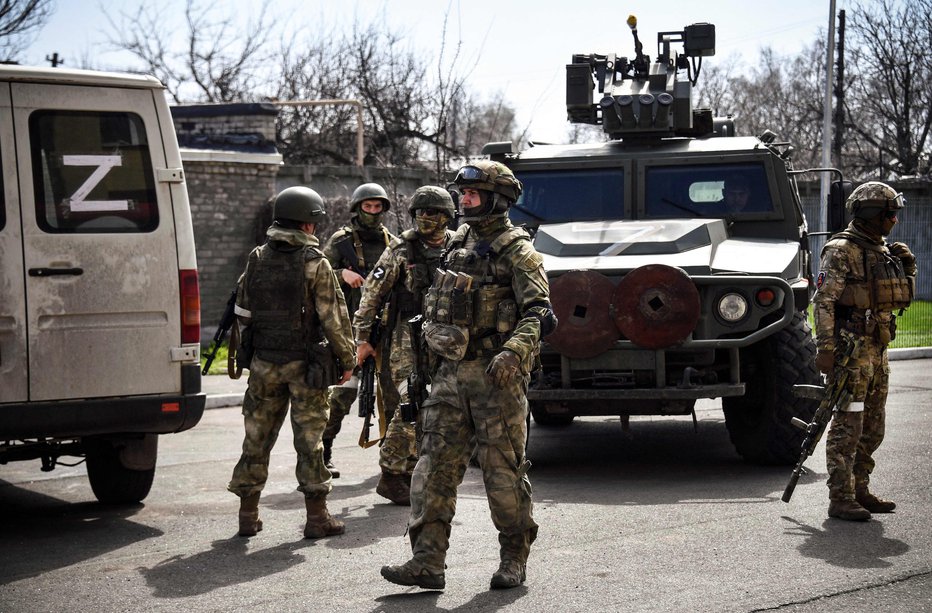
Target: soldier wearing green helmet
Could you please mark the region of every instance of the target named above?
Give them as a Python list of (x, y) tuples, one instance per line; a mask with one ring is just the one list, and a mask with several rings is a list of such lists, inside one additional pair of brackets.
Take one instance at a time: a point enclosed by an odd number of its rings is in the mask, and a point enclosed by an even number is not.
[(816, 366), (831, 378), (836, 372), (841, 330), (861, 338), (861, 350), (848, 365), (848, 385), (852, 402), (833, 416), (826, 441), (829, 499), (828, 516), (844, 520), (861, 521), (870, 519), (872, 513), (892, 512), (896, 503), (878, 497), (869, 490), (870, 475), (874, 467), (873, 455), (883, 440), (889, 367), (886, 347), (895, 335), (897, 313), (908, 307), (913, 297), (917, 270), (915, 257), (903, 242), (885, 243), (897, 221), (897, 215), (905, 206), (902, 195), (886, 184), (873, 181), (858, 186), (846, 200), (846, 210), (854, 217), (846, 229), (832, 236), (823, 249), (814, 300), (817, 354)]
[[(391, 209), (391, 201), (383, 187), (376, 183), (364, 183), (355, 189), (350, 200), (352, 216), (349, 224), (336, 231), (322, 249), (340, 281), (351, 317), (358, 308), (364, 281), (385, 249), (395, 237), (387, 230), (382, 221), (385, 212)], [(334, 439), (341, 429), (342, 423), (357, 395), (359, 384), (358, 376), (354, 375), (351, 380), (340, 386), (332, 386), (330, 394), (330, 417), (324, 433), (324, 459), (334, 478), (338, 478), (340, 474), (332, 463), (332, 448)], [(389, 384), (390, 378), (387, 372), (380, 372), (378, 377), (383, 396), (391, 400), (397, 397), (397, 391)]]
[(421, 439), (411, 487), (411, 513), (408, 526), (413, 557), (403, 565), (382, 567), (381, 576), (394, 583), (432, 589), (444, 589), (446, 555), (458, 488), (473, 450), (477, 447), (493, 522), (499, 532), (500, 564), (490, 580), (492, 589), (519, 587), (526, 579), (526, 561), (538, 529), (533, 517), (530, 483), (526, 474), (530, 466), (525, 454), (528, 408), (526, 390), (538, 356), (540, 339), (556, 327), (542, 256), (535, 250), (526, 231), (512, 225), (506, 213), (521, 194), (522, 184), (506, 166), (497, 162), (483, 161), (461, 167), (454, 182), (461, 193), (464, 223), (454, 234), (426, 297), (424, 307), (424, 338), (438, 365), (432, 376), (430, 395), (420, 412)]
[[(326, 215), (322, 198), (312, 189), (300, 186), (283, 190), (273, 201), (273, 224), (267, 231), (267, 242), (251, 251), (245, 270), (238, 283), (235, 312), (243, 332), (243, 346), (252, 350), (248, 388), (243, 401), (245, 436), (241, 455), (227, 489), (240, 497), (239, 535), (255, 536), (262, 528), (257, 504), (266, 481), (271, 450), (290, 405), (295, 448), (298, 456), (296, 475), (306, 503), (307, 519), (304, 531), (305, 538), (317, 538), (344, 533), (344, 523), (330, 516), (325, 500), (331, 489), (331, 475), (324, 464), (322, 438), (328, 415), (327, 386), (350, 378), (355, 357), (347, 308), (331, 268), (313, 232)], [(338, 358), (343, 372), (334, 373), (331, 353)], [(323, 350), (317, 353), (308, 353), (309, 342)]]
[[(447, 227), (455, 216), (455, 207), (449, 191), (435, 186), (424, 186), (417, 189), (411, 197), (408, 210), (416, 227), (406, 231), (385, 250), (364, 284), (359, 308), (354, 317), (358, 364), (377, 351), (368, 342), (375, 319), (383, 304), (390, 305), (384, 337), (389, 338), (390, 350), (389, 368), (394, 386), (401, 390), (413, 368), (412, 338), (407, 321), (423, 312), (423, 297), (432, 281), (432, 274), (439, 264), (442, 253), (453, 234)], [(399, 505), (409, 505), (411, 476), (417, 459), (414, 424), (405, 421), (397, 405), (386, 407), (386, 413), (393, 412), (380, 452), (381, 477), (376, 489), (377, 493)]]

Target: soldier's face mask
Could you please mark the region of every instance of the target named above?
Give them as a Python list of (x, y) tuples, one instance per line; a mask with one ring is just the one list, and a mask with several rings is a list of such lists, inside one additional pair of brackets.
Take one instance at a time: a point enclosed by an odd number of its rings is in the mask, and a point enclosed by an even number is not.
[(441, 212), (421, 209), (416, 212), (415, 221), (418, 233), (429, 242), (434, 242), (443, 237), (446, 228), (449, 222), (449, 217)]

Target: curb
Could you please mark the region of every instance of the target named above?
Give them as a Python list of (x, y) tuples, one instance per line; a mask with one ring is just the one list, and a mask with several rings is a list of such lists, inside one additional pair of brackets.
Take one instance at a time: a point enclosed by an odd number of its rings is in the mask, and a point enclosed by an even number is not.
[(917, 359), (932, 358), (932, 347), (916, 347), (912, 348), (888, 349), (888, 360), (902, 360)]
[(236, 406), (241, 406), (243, 401), (243, 393), (238, 394), (222, 394), (208, 395), (205, 404), (205, 410), (209, 409), (224, 408)]

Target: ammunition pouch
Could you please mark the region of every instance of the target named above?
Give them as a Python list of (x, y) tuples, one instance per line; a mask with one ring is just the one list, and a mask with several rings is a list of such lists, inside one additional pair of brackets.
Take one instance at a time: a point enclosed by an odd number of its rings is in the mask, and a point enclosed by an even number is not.
[(423, 328), (424, 339), (431, 351), (447, 360), (459, 361), (463, 359), (469, 346), (469, 328), (449, 323), (442, 323), (434, 321), (428, 321)]
[(888, 261), (880, 261), (875, 264), (872, 272), (873, 276), (874, 293), (876, 302), (875, 310), (894, 310), (908, 307), (913, 298), (914, 288), (914, 281), (903, 273), (902, 267)]
[[(236, 348), (235, 359), (237, 368), (241, 370), (248, 369), (253, 357), (255, 353), (255, 349), (253, 343), (253, 335), (251, 326), (247, 326), (243, 329), (239, 330), (239, 343)], [(233, 324), (238, 327), (240, 323)]]
[(305, 382), (308, 387), (314, 389), (324, 389), (337, 383), (342, 373), (341, 364), (331, 350), (327, 340), (309, 344), (307, 359), (307, 369), (305, 377)]

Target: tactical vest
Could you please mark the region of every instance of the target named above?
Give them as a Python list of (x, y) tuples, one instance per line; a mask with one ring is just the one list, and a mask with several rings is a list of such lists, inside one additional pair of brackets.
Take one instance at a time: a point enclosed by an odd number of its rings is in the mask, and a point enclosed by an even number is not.
[(306, 262), (323, 256), (322, 252), (313, 247), (298, 247), (274, 241), (259, 247), (256, 259), (251, 259), (247, 268), (245, 281), (252, 317), (250, 326), (253, 346), (257, 356), (264, 360), (279, 364), (295, 360), (306, 360), (308, 342), (317, 338), (320, 332), (316, 312), (307, 313), (305, 306), (306, 287), (305, 272)]
[(833, 240), (840, 238), (847, 239), (860, 247), (862, 255), (862, 271), (851, 270), (846, 281), (846, 287), (836, 303), (842, 306), (860, 309), (870, 309), (875, 312), (884, 311), (891, 311), (908, 307), (913, 297), (913, 285), (906, 275), (901, 260), (890, 254), (886, 246), (869, 243), (849, 233), (843, 231), (833, 236)]
[[(382, 225), (381, 230), (381, 241), (369, 240), (363, 242), (360, 230), (350, 226), (346, 226), (342, 228), (345, 235), (335, 240), (333, 244), (340, 256), (341, 266), (335, 267), (350, 268), (365, 278), (372, 270), (384, 250), (390, 243), (392, 236)], [(359, 306), (362, 292), (361, 288), (343, 288), (349, 314), (352, 319)], [(371, 230), (370, 233), (375, 234), (376, 230)]]
[(511, 277), (495, 278), (492, 262), (493, 258), (516, 240), (531, 240), (527, 232), (520, 228), (509, 228), (490, 243), (481, 241), (470, 248), (464, 247), (469, 231), (469, 226), (460, 227), (451, 241), (442, 263), (426, 296), (424, 307), (424, 315), (427, 322), (460, 326), (468, 330), (469, 344), (467, 359), (473, 354), (499, 350), (517, 324), (517, 303), (513, 290)]
[(423, 312), (423, 305), (425, 293), (431, 285), (434, 271), (440, 266), (444, 251), (442, 247), (433, 248), (424, 246), (415, 230), (406, 230), (401, 236), (405, 250), (405, 267), (403, 284), (397, 284), (392, 291), (390, 302), (394, 311), (392, 321), (402, 323), (414, 316)]

